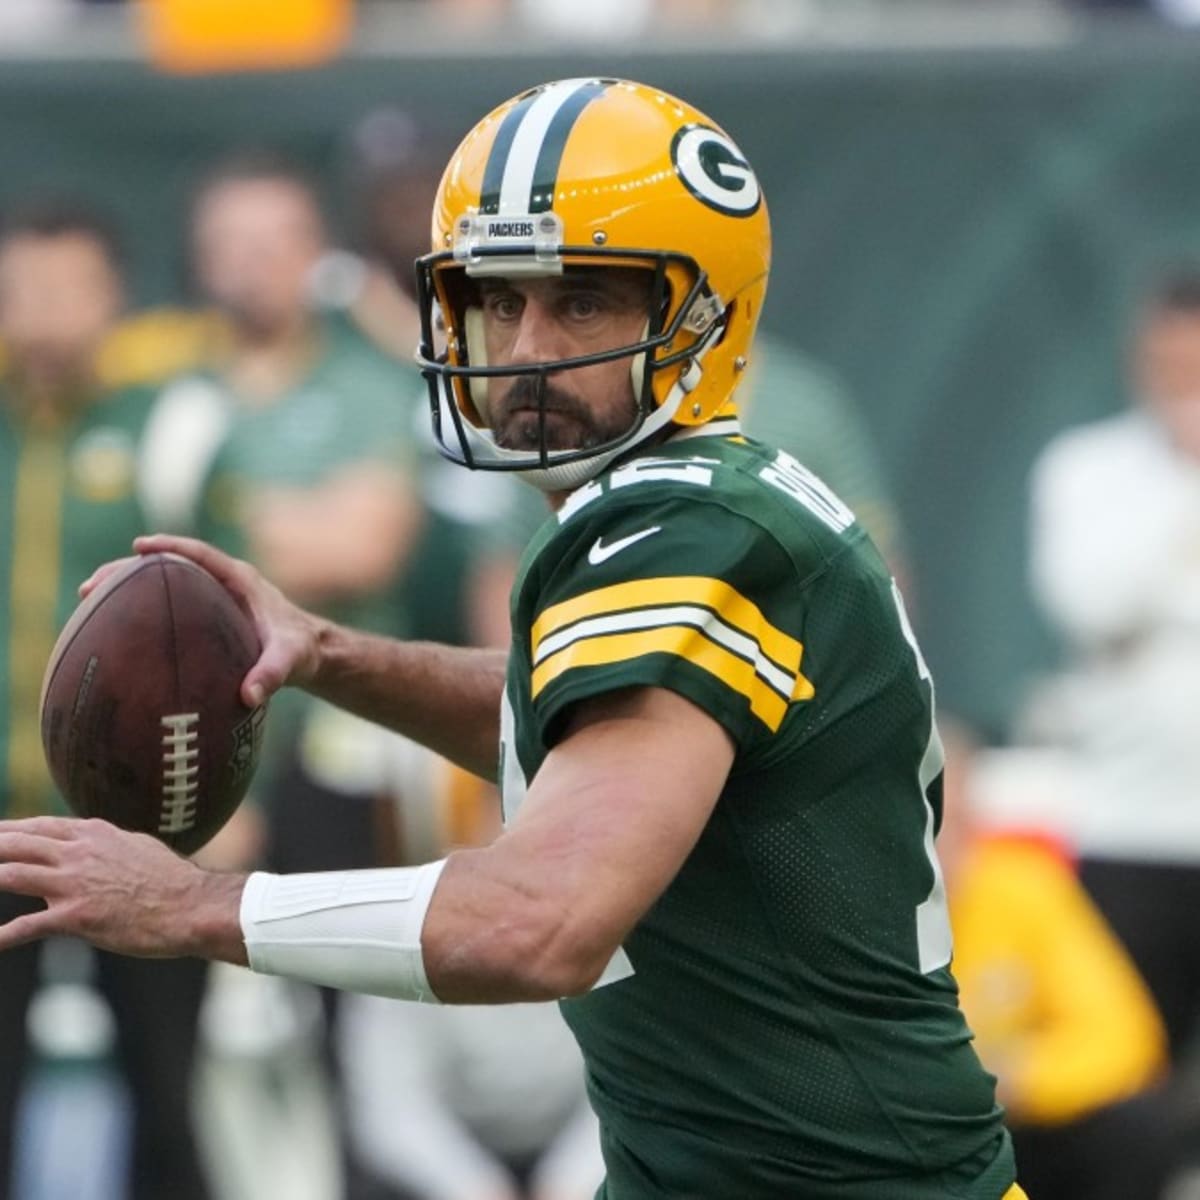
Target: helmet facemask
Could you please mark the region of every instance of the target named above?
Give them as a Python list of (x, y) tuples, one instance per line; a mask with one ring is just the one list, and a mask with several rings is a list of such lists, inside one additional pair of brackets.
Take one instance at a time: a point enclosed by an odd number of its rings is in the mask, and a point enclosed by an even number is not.
[[(568, 490), (590, 479), (621, 454), (655, 436), (670, 425), (683, 400), (701, 377), (703, 356), (721, 337), (725, 315), (719, 300), (709, 290), (706, 276), (688, 256), (662, 252), (566, 247), (549, 263), (544, 249), (518, 256), (510, 246), (491, 252), (477, 246), (465, 264), (461, 252), (430, 255), (418, 261), (418, 286), (423, 326), (419, 363), (430, 388), (435, 435), (443, 455), (471, 468), (516, 471), (545, 490)], [(480, 297), (490, 278), (550, 278), (567, 272), (618, 268), (645, 271), (650, 278), (642, 336), (628, 343), (572, 357), (518, 365), (497, 365), (487, 362)], [(631, 408), (629, 425), (596, 441), (574, 446), (558, 445), (548, 420), (554, 411), (555, 376), (622, 358), (630, 360)], [(522, 449), (503, 447), (485, 421), (490, 380), (532, 380), (532, 392), (524, 397), (537, 419), (536, 438), (524, 437)]]

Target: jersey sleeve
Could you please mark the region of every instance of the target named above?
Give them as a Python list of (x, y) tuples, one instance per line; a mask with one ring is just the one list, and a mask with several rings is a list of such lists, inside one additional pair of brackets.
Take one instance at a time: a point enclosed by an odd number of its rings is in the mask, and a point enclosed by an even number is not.
[(793, 703), (809, 700), (814, 690), (802, 671), (802, 593), (794, 564), (772, 536), (753, 521), (721, 505), (668, 497), (659, 503), (611, 508), (601, 503), (594, 514), (580, 513), (542, 545), (532, 572), (535, 590), (527, 611), (530, 617), (531, 698), (539, 736), (546, 747), (553, 744), (560, 719), (569, 706), (585, 698), (632, 686), (661, 686), (685, 696), (719, 722), (744, 749), (775, 735)]

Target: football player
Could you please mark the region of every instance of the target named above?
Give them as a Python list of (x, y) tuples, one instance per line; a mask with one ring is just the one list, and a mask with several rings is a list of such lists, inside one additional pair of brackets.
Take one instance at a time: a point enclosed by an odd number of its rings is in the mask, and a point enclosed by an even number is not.
[(426, 1002), (498, 1003), (556, 997), (584, 1052), (609, 1177), (601, 1196), (835, 1200), (1003, 1200), (1021, 1196), (992, 1078), (980, 1067), (956, 1001), (943, 883), (934, 850), (942, 761), (930, 678), (891, 577), (851, 510), (799, 462), (740, 433), (735, 393), (750, 361), (771, 258), (767, 208), (753, 168), (726, 132), (684, 101), (628, 81), (577, 78), (536, 87), (502, 105), (470, 131), (448, 165), (434, 207), (432, 252), (417, 263), (424, 327), (420, 356), (444, 453), (472, 468), (515, 471), (547, 493), (554, 510), (523, 559), (513, 596), (510, 655), (374, 639), (304, 614), (249, 568), (195, 542), (155, 536), (136, 548), (187, 554), (216, 574), (255, 615), (265, 648), (242, 688), (248, 704), (289, 682), (400, 730), (483, 774), (500, 773), (507, 829), (493, 844), (412, 869), (303, 876), (208, 876), (150, 841), (100, 823), (48, 822), (0, 826), (0, 888), (44, 895), (49, 907), (0, 931), (0, 948), (67, 928), (129, 953), (209, 955), (295, 978)]

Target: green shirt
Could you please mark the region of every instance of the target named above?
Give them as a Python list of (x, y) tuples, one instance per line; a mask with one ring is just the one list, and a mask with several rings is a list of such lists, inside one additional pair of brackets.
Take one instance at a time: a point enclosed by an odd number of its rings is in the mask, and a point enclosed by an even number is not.
[(131, 539), (146, 529), (137, 495), (136, 446), (153, 394), (147, 390), (126, 390), (86, 403), (71, 417), (50, 427), (23, 420), (16, 399), (0, 385), (0, 781), (0, 815), (23, 816), (61, 810), (42, 755), (39, 726), (40, 688), (45, 667), (59, 631), (78, 603), (77, 587), (100, 563), (131, 554)]
[(529, 546), (513, 595), (513, 642), (506, 691), (502, 777), (506, 816), (511, 818), (576, 701), (627, 686), (663, 686), (686, 697), (720, 722), (738, 745), (734, 765), (709, 823), (675, 879), (632, 932), (614, 966), (631, 965), (632, 973), (561, 1005), (586, 1057), (592, 1100), (602, 1123), (610, 1200), (697, 1197), (737, 1200), (999, 1200), (1015, 1176), (992, 1079), (979, 1064), (957, 1003), (942, 882), (931, 845), (941, 806), (941, 751), (933, 721), (932, 687), (890, 575), (851, 511), (795, 459), (737, 435), (735, 422), (721, 422), (643, 453), (575, 492)]

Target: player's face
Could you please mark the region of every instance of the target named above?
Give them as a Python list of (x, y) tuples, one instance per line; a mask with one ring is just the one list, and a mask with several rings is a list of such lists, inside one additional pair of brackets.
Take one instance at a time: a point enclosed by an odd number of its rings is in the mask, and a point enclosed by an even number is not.
[(15, 373), (30, 381), (54, 388), (90, 371), (96, 351), (121, 310), (121, 284), (105, 249), (96, 239), (83, 232), (66, 232), (53, 235), (18, 234), (9, 239), (0, 250), (0, 339), (4, 342)]
[(1177, 445), (1190, 456), (1200, 459), (1200, 313), (1163, 311), (1151, 315), (1144, 324), (1138, 344), (1135, 364), (1140, 394), (1165, 425)]
[(220, 183), (205, 195), (198, 208), (193, 231), (195, 264), (199, 282), (208, 297), (229, 314), (234, 323), (250, 334), (273, 334), (301, 320), (309, 310), (311, 272), (325, 249), (321, 220), (312, 198), (292, 180), (251, 179)]
[[(650, 289), (650, 273), (633, 269), (576, 270), (551, 278), (483, 280), (480, 287), (485, 346), (489, 366), (525, 366), (597, 353), (637, 343), (645, 337)], [(490, 378), (483, 417), (501, 447), (528, 451), (541, 446), (542, 422), (539, 399), (545, 410), (544, 423), (547, 450), (592, 448), (619, 436), (633, 425), (637, 409), (629, 357), (545, 375), (544, 386), (535, 375)]]

